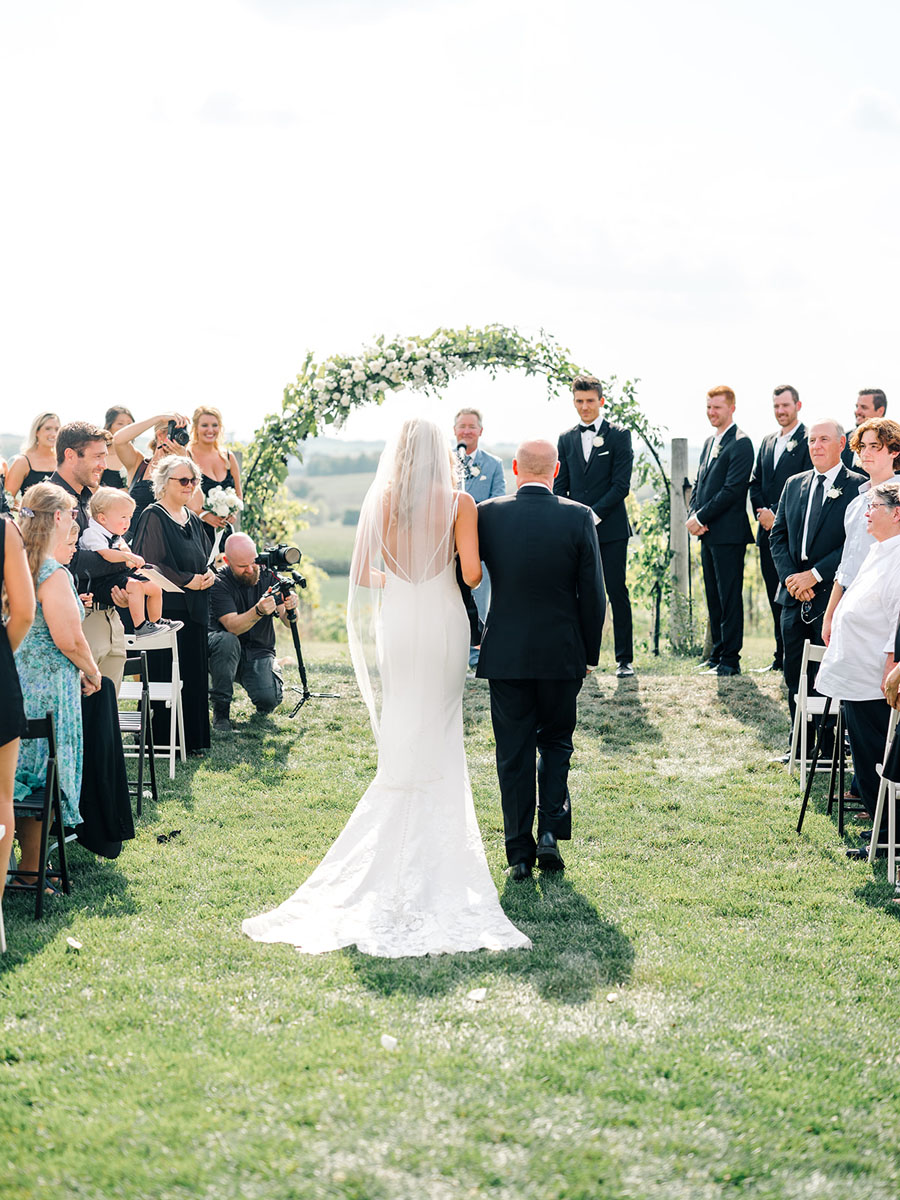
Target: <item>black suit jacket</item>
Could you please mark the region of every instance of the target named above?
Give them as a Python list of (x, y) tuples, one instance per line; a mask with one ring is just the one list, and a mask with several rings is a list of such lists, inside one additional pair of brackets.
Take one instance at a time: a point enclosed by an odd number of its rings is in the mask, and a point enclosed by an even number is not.
[[(776, 466), (774, 462), (774, 448), (779, 434), (774, 433), (765, 436), (759, 448), (749, 486), (750, 504), (754, 514), (761, 508), (769, 508), (773, 513), (777, 511), (778, 504), (787, 479), (796, 474), (813, 469), (808, 450), (807, 431), (801, 422), (793, 432), (789, 441), (796, 443), (793, 450), (785, 449)], [(768, 532), (760, 525), (757, 534), (757, 543), (768, 537)]]
[(552, 494), (540, 485), (523, 485), (512, 495), (491, 498), (478, 505), (479, 552), (491, 575), (491, 600), (476, 673), (480, 677), (504, 679), (583, 679), (588, 664), (597, 663), (606, 605), (594, 519), (587, 506)]
[(603, 438), (603, 446), (593, 446), (587, 464), (584, 459), (581, 433), (578, 425), (562, 434), (558, 440), (559, 470), (553, 489), (554, 493), (577, 501), (590, 507), (600, 519), (595, 532), (600, 542), (628, 539), (632, 533), (626, 512), (625, 499), (631, 489), (633, 453), (630, 430), (611, 424), (604, 418), (598, 428), (597, 436)]
[[(110, 563), (95, 551), (78, 548), (69, 564), (69, 570), (75, 580), (79, 593), (91, 592), (92, 588), (91, 580), (122, 572), (122, 563)], [(85, 488), (78, 492), (55, 471), (48, 481), (62, 488), (74, 498), (73, 509), (77, 506), (77, 514), (74, 518), (79, 527), (79, 537), (86, 531), (90, 520), (90, 489)]]
[(867, 481), (865, 475), (849, 471), (842, 464), (833, 485), (841, 494), (830, 499), (826, 495), (819, 524), (807, 547), (807, 559), (801, 559), (803, 529), (809, 496), (817, 472), (813, 469), (789, 478), (785, 485), (770, 536), (770, 549), (779, 577), (779, 587), (775, 600), (788, 607), (800, 603), (786, 591), (784, 584), (787, 577), (802, 570), (815, 569), (822, 577), (815, 587), (814, 612), (825, 609), (842, 553), (845, 535), (844, 518), (847, 507), (858, 495), (860, 485)]
[(714, 436), (709, 437), (703, 447), (696, 481), (692, 492), (689, 515), (695, 515), (702, 524), (709, 527), (702, 540), (707, 544), (750, 544), (753, 540), (747, 509), (747, 496), (753, 461), (753, 448), (749, 437), (733, 424), (721, 439), (717, 456), (713, 457)]

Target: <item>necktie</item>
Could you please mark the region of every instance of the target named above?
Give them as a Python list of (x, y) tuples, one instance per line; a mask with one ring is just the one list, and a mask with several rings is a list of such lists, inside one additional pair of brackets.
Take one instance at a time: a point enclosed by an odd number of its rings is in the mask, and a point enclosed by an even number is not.
[(583, 425), (579, 424), (579, 429), (581, 433), (588, 432), (586, 431), (596, 432), (596, 426), (593, 424), (587, 425)]
[(817, 478), (817, 484), (812, 498), (808, 526), (806, 544), (808, 556), (810, 546), (818, 527), (824, 503), (824, 493), (825, 475), (819, 474)]

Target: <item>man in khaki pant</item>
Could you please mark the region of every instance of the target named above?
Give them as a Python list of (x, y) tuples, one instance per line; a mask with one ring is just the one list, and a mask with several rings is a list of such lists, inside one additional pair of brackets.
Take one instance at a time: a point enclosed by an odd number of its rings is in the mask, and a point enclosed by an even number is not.
[[(68, 491), (73, 497), (73, 516), (83, 533), (90, 519), (90, 502), (92, 490), (98, 486), (107, 461), (107, 449), (110, 438), (109, 432), (86, 422), (73, 422), (61, 427), (56, 445), (57, 469), (50, 481)], [(102, 675), (111, 679), (118, 693), (122, 680), (126, 655), (123, 624), (115, 607), (95, 605), (83, 621), (83, 631)], [(121, 571), (121, 564), (108, 562), (94, 551), (78, 549), (69, 567), (75, 578), (77, 590), (82, 594), (91, 590), (91, 580)], [(112, 598), (119, 607), (127, 607), (127, 597), (123, 589), (113, 588)]]

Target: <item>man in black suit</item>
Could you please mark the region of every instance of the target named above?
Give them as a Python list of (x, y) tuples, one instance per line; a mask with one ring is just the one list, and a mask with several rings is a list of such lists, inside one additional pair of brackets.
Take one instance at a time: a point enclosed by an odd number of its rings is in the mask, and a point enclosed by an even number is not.
[[(885, 416), (887, 403), (885, 392), (881, 389), (864, 388), (859, 391), (855, 407), (855, 429), (871, 418)], [(840, 458), (849, 470), (859, 471), (863, 469), (855, 461), (855, 454), (850, 445), (850, 439), (853, 433), (854, 429), (846, 430), (845, 446)]]
[(579, 424), (562, 434), (558, 441), (559, 471), (553, 486), (554, 493), (575, 500), (592, 508), (598, 519), (596, 527), (604, 581), (612, 612), (617, 677), (633, 676), (633, 623), (626, 574), (628, 540), (632, 533), (624, 501), (631, 488), (633, 453), (630, 431), (607, 421), (601, 414), (604, 404), (601, 381), (594, 376), (579, 376), (572, 383), (574, 405), (579, 417)]
[(686, 523), (689, 533), (701, 537), (701, 559), (711, 634), (712, 648), (707, 667), (708, 673), (727, 676), (740, 674), (740, 656), (743, 639), (743, 572), (746, 546), (753, 541), (747, 510), (747, 495), (753, 460), (752, 442), (734, 423), (735, 396), (732, 389), (720, 385), (707, 393), (707, 416), (715, 432), (704, 444)]
[(776, 647), (770, 670), (783, 670), (783, 650), (781, 634), (781, 605), (774, 601), (779, 582), (769, 546), (769, 537), (784, 484), (789, 477), (811, 468), (805, 427), (800, 420), (799, 412), (802, 407), (797, 390), (792, 385), (779, 385), (773, 392), (774, 415), (780, 429), (764, 438), (758, 452), (749, 487), (751, 507), (758, 520), (757, 542), (761, 569), (773, 618)]
[[(576, 721), (576, 700), (589, 666), (598, 660), (605, 609), (605, 599), (593, 513), (584, 505), (552, 494), (552, 485), (558, 469), (557, 451), (549, 441), (531, 441), (520, 445), (513, 463), (517, 493), (488, 499), (477, 506), (480, 554), (492, 577), (492, 594), (476, 675), (490, 680), (491, 708), (508, 861), (514, 881), (529, 878), (536, 858), (542, 870), (561, 870), (564, 864), (556, 842), (571, 838), (571, 809), (567, 781)], [(537, 796), (538, 811), (537, 842), (532, 834)], [(536, 789), (534, 751), (538, 752)]]
[(841, 459), (845, 438), (840, 424), (831, 418), (814, 423), (808, 430), (808, 447), (813, 469), (789, 478), (785, 484), (770, 536), (770, 549), (779, 577), (779, 590), (776, 598), (782, 606), (783, 669), (792, 721), (795, 713), (795, 694), (798, 690), (804, 640), (822, 646), (822, 624), (844, 543), (844, 516), (849, 503), (857, 496), (866, 476), (847, 470)]

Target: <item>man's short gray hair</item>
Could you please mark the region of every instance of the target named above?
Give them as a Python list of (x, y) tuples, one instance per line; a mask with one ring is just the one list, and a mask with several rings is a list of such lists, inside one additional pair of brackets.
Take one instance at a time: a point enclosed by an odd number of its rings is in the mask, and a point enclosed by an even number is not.
[(478, 419), (479, 426), (483, 428), (483, 420), (482, 413), (477, 408), (471, 407), (464, 407), (457, 412), (454, 418), (454, 427), (462, 415), (473, 415)]
[(841, 423), (834, 418), (824, 417), (811, 421), (808, 428), (810, 433), (814, 427), (822, 425), (830, 425), (833, 427), (836, 437), (841, 438), (845, 437), (845, 430)]
[(156, 467), (153, 478), (153, 492), (155, 500), (161, 499), (172, 477), (187, 470), (198, 483), (202, 475), (196, 464), (190, 458), (174, 455), (168, 455), (160, 460)]

